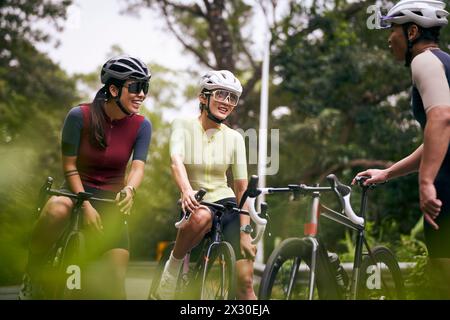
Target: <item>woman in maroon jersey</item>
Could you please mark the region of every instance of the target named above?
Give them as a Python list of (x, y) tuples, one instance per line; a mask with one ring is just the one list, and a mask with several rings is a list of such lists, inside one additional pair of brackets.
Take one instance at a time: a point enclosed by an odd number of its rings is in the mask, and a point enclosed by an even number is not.
[[(151, 75), (146, 65), (138, 59), (123, 55), (109, 60), (102, 66), (101, 81), (104, 85), (97, 93), (92, 103), (80, 105), (71, 109), (65, 120), (62, 132), (62, 164), (65, 177), (65, 181), (62, 188), (74, 193), (85, 191), (93, 193), (95, 197), (116, 199), (120, 210), (109, 210), (92, 201), (85, 201), (82, 206), (82, 214), (89, 241), (87, 245), (90, 254), (100, 255), (107, 263), (108, 271), (101, 274), (108, 276), (108, 281), (101, 282), (101, 286), (108, 295), (101, 298), (126, 298), (124, 283), (129, 256), (128, 228), (122, 214), (129, 214), (135, 193), (143, 178), (145, 164), (152, 130), (150, 121), (138, 113), (149, 89), (149, 82)], [(24, 299), (45, 299), (45, 293), (40, 285), (40, 273), (48, 251), (61, 234), (69, 219), (74, 203), (70, 198), (61, 196), (52, 196), (45, 205), (33, 231), (26, 274), (19, 298)], [(119, 202), (118, 194), (123, 190), (127, 196)], [(131, 167), (128, 176), (125, 171), (132, 155)]]

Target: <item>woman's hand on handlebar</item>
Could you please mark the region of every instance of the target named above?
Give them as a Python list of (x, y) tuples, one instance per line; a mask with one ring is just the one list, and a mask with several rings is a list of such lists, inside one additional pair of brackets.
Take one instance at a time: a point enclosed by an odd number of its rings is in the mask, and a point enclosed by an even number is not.
[(117, 204), (119, 207), (121, 212), (127, 215), (130, 215), (131, 209), (133, 205), (134, 201), (134, 195), (132, 189), (128, 187), (125, 187), (122, 191), (118, 193), (115, 200), (116, 200)]
[(86, 226), (95, 230), (102, 233), (103, 227), (101, 219), (101, 218), (99, 214), (95, 208), (88, 202), (85, 202), (82, 207), (83, 209), (83, 221)]
[(191, 190), (193, 189), (182, 192), (181, 203), (182, 208), (183, 212), (189, 211), (190, 212), (194, 212), (200, 205), (200, 203), (196, 200), (195, 196), (196, 192), (197, 191)]
[(352, 181), (352, 185), (356, 183), (356, 177), (363, 176), (368, 176), (371, 177), (362, 183), (365, 185), (383, 183), (387, 181), (388, 179), (388, 170), (386, 169), (383, 170), (379, 169), (368, 169), (368, 170), (358, 173), (354, 179)]

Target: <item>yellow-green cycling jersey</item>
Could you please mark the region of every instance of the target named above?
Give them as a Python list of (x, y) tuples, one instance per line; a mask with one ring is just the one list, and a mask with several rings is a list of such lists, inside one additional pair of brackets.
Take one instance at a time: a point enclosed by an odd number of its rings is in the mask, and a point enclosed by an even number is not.
[(171, 156), (175, 155), (179, 155), (183, 160), (191, 186), (194, 190), (205, 189), (207, 193), (203, 200), (212, 202), (229, 197), (236, 197), (233, 191), (227, 184), (226, 171), (231, 165), (234, 180), (247, 179), (247, 168), (245, 144), (243, 136), (238, 132), (223, 124), (217, 129), (204, 130), (198, 118), (189, 118), (187, 119), (175, 119), (172, 124), (170, 143), (170, 150)]

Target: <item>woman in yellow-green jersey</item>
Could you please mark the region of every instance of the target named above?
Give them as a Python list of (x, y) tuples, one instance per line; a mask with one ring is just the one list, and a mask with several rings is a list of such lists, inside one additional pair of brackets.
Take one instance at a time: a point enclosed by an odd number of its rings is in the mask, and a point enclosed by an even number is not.
[[(173, 121), (170, 144), (173, 177), (181, 193), (181, 204), (184, 212), (188, 211), (192, 213), (188, 221), (178, 231), (176, 242), (170, 257), (165, 266), (157, 294), (162, 299), (174, 299), (175, 289), (183, 259), (187, 252), (197, 245), (211, 229), (215, 215), (214, 208), (200, 205), (195, 198), (196, 191), (203, 187), (207, 192), (203, 200), (223, 204), (231, 201), (238, 204), (247, 186), (247, 169), (245, 145), (242, 135), (222, 123), (237, 106), (242, 90), (241, 82), (228, 70), (208, 71), (201, 79), (199, 99), (201, 112), (198, 117), (177, 119)], [(251, 235), (250, 218), (245, 215), (226, 214), (222, 218), (222, 227), (224, 239), (232, 245), (236, 254), (237, 266), (237, 299), (256, 299), (253, 287), (253, 262), (256, 252), (256, 246), (251, 244)], [(234, 184), (234, 191), (227, 184), (226, 170), (231, 167)]]

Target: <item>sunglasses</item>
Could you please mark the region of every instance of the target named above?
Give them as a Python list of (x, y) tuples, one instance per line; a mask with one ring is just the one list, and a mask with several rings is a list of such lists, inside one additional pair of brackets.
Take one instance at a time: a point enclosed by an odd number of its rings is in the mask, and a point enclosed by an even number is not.
[(134, 94), (139, 94), (142, 90), (146, 96), (149, 90), (149, 82), (145, 81), (137, 81), (135, 82), (129, 83), (126, 87), (126, 85), (123, 86), (128, 88), (128, 92)]
[(239, 100), (239, 96), (236, 94), (226, 90), (214, 90), (213, 92), (212, 90), (212, 95), (215, 101), (220, 102), (222, 102), (233, 106), (237, 106)]

